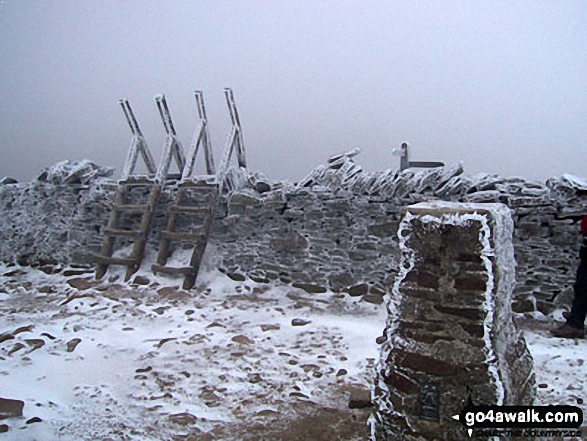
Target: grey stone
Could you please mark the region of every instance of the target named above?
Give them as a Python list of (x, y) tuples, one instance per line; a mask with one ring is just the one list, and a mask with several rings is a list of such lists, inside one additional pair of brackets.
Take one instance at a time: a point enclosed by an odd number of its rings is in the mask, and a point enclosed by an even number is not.
[(21, 417), (23, 414), (23, 409), (25, 404), (23, 401), (14, 399), (0, 398), (0, 419), (15, 417)]
[(278, 324), (261, 324), (260, 326), (263, 332), (266, 332), (272, 330), (280, 330), (280, 325)]
[(68, 279), (67, 284), (74, 288), (78, 290), (87, 290), (93, 288), (98, 285), (99, 282), (95, 281), (96, 280), (91, 280), (84, 278), (76, 278), (72, 279)]
[(79, 344), (80, 342), (81, 344), (81, 339), (79, 338), (73, 338), (75, 339), (71, 339), (67, 344), (67, 349), (66, 347), (67, 352), (73, 352)]
[(368, 284), (364, 283), (360, 283), (362, 284), (355, 285), (347, 288), (346, 291), (350, 296), (362, 296), (368, 293), (369, 289), (369, 288)]
[(198, 419), (197, 418), (197, 417), (190, 413), (184, 412), (185, 413), (181, 413), (173, 414), (169, 415), (169, 420), (173, 423), (183, 426), (192, 425), (196, 423)]
[(294, 282), (292, 285), (293, 287), (301, 289), (309, 293), (323, 293), (327, 292), (327, 289), (321, 286), (309, 283)]
[(378, 294), (370, 293), (366, 293), (368, 294), (363, 295), (362, 300), (368, 303), (376, 304), (378, 305), (383, 303), (384, 299), (382, 295)]
[(311, 323), (311, 321), (303, 319), (298, 318), (294, 318), (291, 323), (293, 327), (294, 326), (303, 326), (307, 325)]
[(349, 409), (362, 409), (372, 407), (371, 393), (369, 389), (365, 388), (355, 388), (351, 390), (348, 405)]
[(140, 285), (148, 285), (151, 283), (149, 279), (146, 277), (142, 276), (138, 275), (140, 276), (135, 276), (132, 282), (133, 284)]
[(19, 182), (15, 179), (10, 177), (2, 177), (4, 178), (0, 179), (0, 185), (5, 185), (16, 184)]
[(240, 344), (244, 344), (248, 345), (253, 343), (253, 341), (246, 336), (242, 335), (238, 335), (231, 338), (231, 340), (235, 342)]

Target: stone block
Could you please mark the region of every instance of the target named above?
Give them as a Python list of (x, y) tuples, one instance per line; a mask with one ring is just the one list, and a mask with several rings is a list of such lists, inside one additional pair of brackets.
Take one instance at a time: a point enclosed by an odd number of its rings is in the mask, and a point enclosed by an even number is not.
[[(467, 435), (463, 426), (451, 418), (463, 409), (470, 394), (476, 405), (518, 405), (531, 404), (535, 395), (533, 363), (522, 334), (515, 327), (510, 304), (515, 283), (512, 238), (513, 225), (509, 210), (501, 204), (477, 204), (428, 203), (407, 207), (405, 216), (399, 227), (400, 244), (403, 252), (399, 273), (391, 295), (396, 299), (397, 307), (390, 309), (382, 344), (374, 400), (377, 414), (371, 421), (375, 441), (394, 439), (465, 439)], [(423, 399), (435, 406), (423, 408)]]

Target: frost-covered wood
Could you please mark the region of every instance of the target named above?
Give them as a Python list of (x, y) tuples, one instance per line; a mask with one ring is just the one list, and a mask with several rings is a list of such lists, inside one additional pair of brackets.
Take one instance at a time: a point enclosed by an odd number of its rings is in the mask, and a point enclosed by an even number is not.
[(213, 175), (215, 172), (207, 119), (206, 111), (203, 98), (203, 91), (195, 91), (194, 93), (197, 104), (199, 119), (199, 121), (195, 131), (190, 150), (186, 160), (186, 165), (182, 174), (182, 180), (191, 179), (194, 171), (195, 163), (200, 147), (203, 147), (206, 167), (206, 171), (209, 175)]
[(153, 177), (156, 173), (156, 166), (149, 148), (144, 137), (129, 103), (127, 99), (121, 99), (119, 102), (123, 110), (125, 117), (133, 135), (124, 166), (122, 172), (122, 179), (128, 179), (133, 173), (136, 167), (139, 154), (140, 154), (146, 165), (149, 177)]

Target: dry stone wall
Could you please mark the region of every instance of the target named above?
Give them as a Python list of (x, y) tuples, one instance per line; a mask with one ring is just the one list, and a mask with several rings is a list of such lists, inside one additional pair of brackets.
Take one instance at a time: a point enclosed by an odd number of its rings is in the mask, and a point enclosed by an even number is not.
[[(250, 174), (245, 188), (225, 195), (221, 200), (210, 240), (210, 251), (224, 272), (235, 278), (250, 277), (256, 280), (276, 280), (297, 285), (311, 291), (342, 290), (378, 301), (391, 285), (398, 270), (399, 251), (397, 233), (402, 207), (419, 201), (440, 200), (464, 202), (503, 202), (512, 209), (515, 224), (514, 243), (518, 274), (514, 305), (516, 311), (540, 310), (548, 313), (557, 303), (568, 304), (572, 294), (572, 284), (577, 263), (579, 219), (587, 210), (587, 183), (569, 176), (549, 180), (546, 184), (489, 175), (467, 176), (460, 165), (421, 171), (409, 170), (366, 173), (355, 163), (353, 154), (333, 156), (326, 165), (317, 168), (299, 183), (273, 182), (258, 173)], [(0, 186), (0, 260), (36, 264), (52, 261), (74, 264), (91, 264), (91, 254), (99, 250), (116, 186), (106, 171), (82, 161), (83, 167), (67, 167), (62, 163), (45, 171), (38, 180), (28, 183), (6, 183)], [(175, 191), (171, 185), (163, 192), (148, 245), (150, 251), (158, 248), (159, 234), (166, 222), (166, 212)]]

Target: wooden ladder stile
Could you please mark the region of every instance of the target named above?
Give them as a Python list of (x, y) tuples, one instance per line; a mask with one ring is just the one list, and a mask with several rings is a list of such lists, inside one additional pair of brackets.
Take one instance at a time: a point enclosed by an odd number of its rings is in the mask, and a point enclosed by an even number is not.
[[(214, 166), (207, 128), (206, 115), (202, 93), (197, 91), (195, 94), (198, 107), (198, 114), (200, 119), (186, 163), (174, 204), (170, 208), (166, 232), (162, 232), (161, 241), (157, 262), (152, 268), (155, 273), (178, 274), (184, 274), (183, 289), (189, 290), (195, 285), (205, 251), (212, 228), (219, 198), (222, 193), (224, 180), (231, 155), (236, 147), (239, 165), (244, 168), (246, 164), (240, 122), (234, 101), (234, 97), (230, 89), (224, 89), (232, 124), (231, 132), (223, 153), (222, 162), (219, 169), (214, 174)], [(172, 240), (189, 241), (194, 243), (189, 264), (187, 266), (171, 267), (166, 264), (172, 253), (171, 245)], [(180, 213), (200, 216), (200, 225), (197, 233), (184, 233), (176, 231), (178, 217)], [(194, 166), (199, 148), (203, 147), (205, 156), (207, 176), (193, 176)], [(192, 205), (188, 202), (189, 197), (188, 193), (193, 190), (199, 193), (208, 192), (208, 196), (205, 202)]]
[[(184, 275), (183, 289), (192, 289), (195, 284), (214, 219), (218, 193), (218, 187), (214, 173), (214, 164), (208, 128), (206, 111), (202, 91), (195, 91), (194, 93), (197, 105), (199, 120), (185, 164), (174, 202), (170, 208), (166, 230), (161, 233), (161, 238), (157, 261), (152, 267), (153, 273), (174, 274), (180, 274)], [(187, 266), (177, 267), (168, 266), (167, 263), (172, 253), (172, 241), (190, 242), (194, 243), (189, 264)], [(177, 220), (182, 214), (199, 217), (199, 229), (198, 233), (177, 231)], [(193, 177), (198, 152), (204, 150), (206, 171), (208, 175)], [(194, 205), (189, 203), (189, 193), (193, 190), (199, 192), (207, 191), (208, 195), (205, 202)]]
[[(126, 119), (131, 129), (133, 137), (121, 179), (118, 184), (115, 199), (107, 226), (104, 231), (104, 238), (100, 254), (96, 257), (97, 263), (96, 278), (101, 279), (106, 273), (110, 265), (121, 265), (126, 266), (125, 281), (129, 280), (132, 275), (138, 271), (143, 260), (150, 230), (163, 186), (166, 181), (171, 157), (174, 157), (181, 171), (183, 171), (183, 151), (181, 145), (177, 139), (166, 102), (164, 96), (157, 96), (156, 100), (167, 135), (163, 157), (160, 167), (156, 168), (150, 152), (130, 106), (127, 100), (120, 100)], [(132, 243), (132, 250), (129, 257), (113, 257), (116, 237), (129, 239)], [(122, 213), (139, 212), (141, 217), (138, 229), (133, 230), (125, 229), (121, 224)], [(129, 200), (133, 187), (144, 187), (148, 193), (147, 202), (139, 205)], [(133, 175), (140, 153), (147, 168), (148, 176)]]

